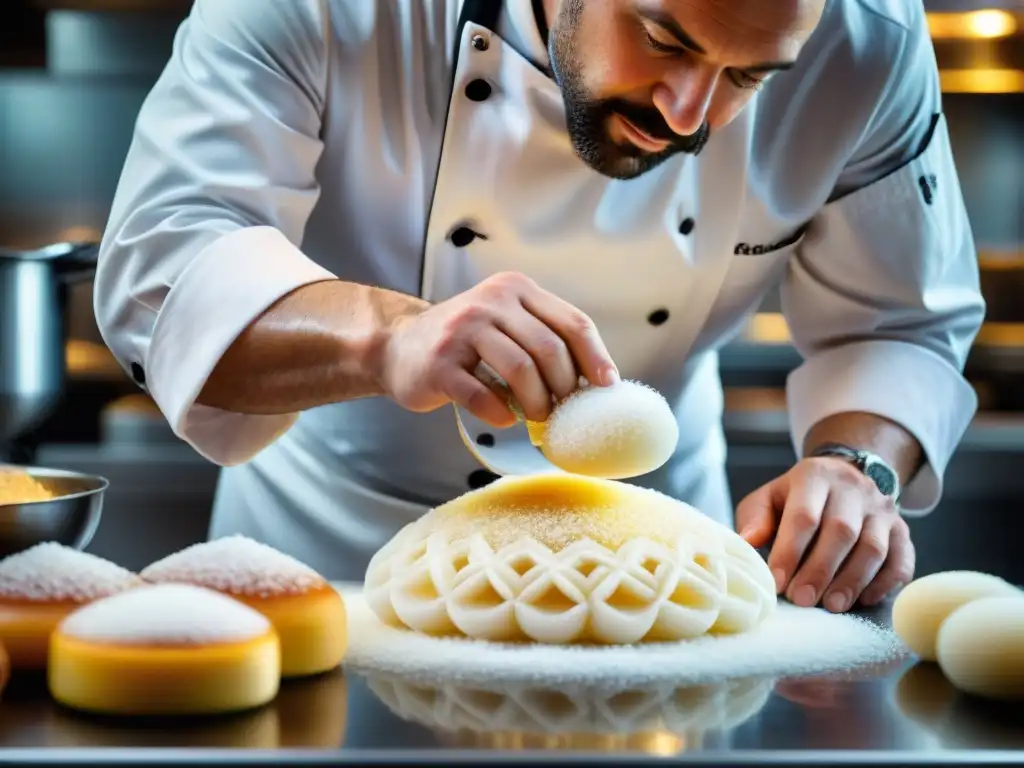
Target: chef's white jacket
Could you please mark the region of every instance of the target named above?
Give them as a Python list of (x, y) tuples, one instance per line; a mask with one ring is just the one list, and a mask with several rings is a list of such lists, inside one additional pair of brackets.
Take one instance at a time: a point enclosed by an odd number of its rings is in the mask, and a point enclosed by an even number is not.
[[(965, 358), (984, 315), (977, 264), (942, 111), (936, 64), (920, 1), (912, 0), (832, 0), (794, 70), (776, 75), (731, 125), (715, 133), (701, 155), (677, 157), (634, 181), (607, 180), (589, 169), (571, 152), (558, 88), (545, 72), (546, 54), (528, 0), (494, 3), (500, 18), (460, 20), (460, 0), (395, 0), (385, 3), (324, 0), (198, 0), (176, 37), (169, 63), (142, 107), (102, 246), (94, 299), (101, 332), (119, 361), (152, 396), (178, 435), (211, 461), (224, 466), (210, 534), (245, 533), (301, 557), (333, 578), (360, 578), (370, 555), (405, 523), (488, 479), (460, 441), (451, 409), (416, 416), (382, 397), (337, 404), (290, 416), (244, 415), (197, 405), (194, 401), (224, 350), (269, 304), (302, 285), (336, 277), (442, 300), (501, 270), (521, 270), (594, 317), (624, 377), (645, 380), (670, 398), (682, 435), (676, 457), (641, 482), (690, 501), (718, 520), (731, 523), (716, 349), (735, 334), (773, 285), (780, 285), (783, 310), (803, 361), (786, 382), (793, 443), (798, 452), (811, 425), (834, 413), (865, 410), (901, 423), (921, 441), (928, 463), (903, 491), (907, 514), (926, 514), (940, 498), (944, 468), (977, 408), (975, 394), (961, 374)], [(524, 429), (495, 432), (472, 420), (469, 428), (483, 445), (527, 440)]]

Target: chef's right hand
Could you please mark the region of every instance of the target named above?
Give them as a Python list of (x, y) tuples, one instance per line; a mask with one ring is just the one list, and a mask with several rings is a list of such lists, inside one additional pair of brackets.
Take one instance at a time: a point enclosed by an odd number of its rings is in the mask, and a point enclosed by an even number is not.
[(463, 293), (416, 314), (400, 317), (392, 324), (385, 346), (381, 380), (388, 395), (400, 405), (414, 412), (430, 412), (452, 401), (498, 429), (516, 423), (505, 398), (484, 384), (474, 373), (481, 360), (506, 381), (529, 421), (545, 421), (554, 401), (560, 400), (577, 388), (580, 375), (593, 384), (608, 385), (619, 381), (618, 372), (591, 318), (519, 273), (507, 272), (492, 276)]

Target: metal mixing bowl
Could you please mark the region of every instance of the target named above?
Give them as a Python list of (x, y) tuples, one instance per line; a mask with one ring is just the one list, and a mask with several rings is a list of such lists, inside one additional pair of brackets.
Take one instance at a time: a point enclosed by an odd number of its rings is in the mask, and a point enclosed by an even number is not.
[(102, 477), (55, 469), (12, 465), (3, 465), (2, 469), (11, 469), (27, 473), (56, 495), (50, 500), (13, 504), (0, 503), (0, 559), (44, 542), (54, 542), (79, 550), (84, 550), (92, 540), (100, 521), (104, 494), (110, 482)]

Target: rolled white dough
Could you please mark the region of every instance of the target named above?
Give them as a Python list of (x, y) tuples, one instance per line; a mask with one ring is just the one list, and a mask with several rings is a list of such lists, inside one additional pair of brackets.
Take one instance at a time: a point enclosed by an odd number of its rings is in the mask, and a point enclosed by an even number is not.
[(960, 690), (982, 697), (1007, 700), (1024, 700), (1024, 594), (1016, 596), (988, 597), (965, 604), (950, 614), (939, 630), (936, 644), (938, 664), (947, 678)]
[(541, 436), (542, 452), (553, 464), (567, 472), (608, 479), (621, 479), (638, 476), (652, 471), (663, 465), (675, 451), (679, 436), (677, 423), (668, 403), (660, 393), (650, 387), (636, 381), (624, 381), (608, 387), (585, 387), (557, 405), (545, 425)]
[(1021, 595), (1020, 590), (997, 576), (973, 571), (947, 571), (922, 577), (912, 582), (900, 592), (893, 605), (892, 616), (893, 629), (904, 643), (923, 660), (936, 661), (936, 638), (941, 625), (954, 610), (972, 601), (990, 596)]
[(364, 582), (366, 601), (382, 622), (433, 635), (460, 635), (491, 641), (530, 641), (555, 644), (586, 642), (628, 644), (648, 640), (679, 640), (714, 633), (728, 634), (748, 631), (761, 623), (776, 607), (775, 583), (766, 563), (746, 541), (690, 506), (652, 490), (615, 481), (560, 474), (508, 476), (459, 497), (406, 526), (371, 559)]

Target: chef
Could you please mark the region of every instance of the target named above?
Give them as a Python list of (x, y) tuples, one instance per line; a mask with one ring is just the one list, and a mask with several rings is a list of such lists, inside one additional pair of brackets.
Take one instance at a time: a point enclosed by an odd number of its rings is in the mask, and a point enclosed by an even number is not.
[[(176, 36), (170, 60), (141, 110), (105, 234), (95, 290), (96, 314), (106, 343), (183, 439), (222, 470), (209, 535), (245, 534), (293, 554), (333, 579), (360, 579), (370, 556), (400, 528), (433, 506), (492, 480), (459, 439), (451, 403), (464, 408), (479, 450), (529, 445), (504, 403), (476, 374), (482, 361), (506, 379), (529, 418), (540, 420), (584, 376), (599, 387), (623, 378), (644, 381), (669, 398), (683, 436), (671, 461), (636, 481), (683, 499), (767, 549), (779, 592), (798, 604), (840, 611), (877, 602), (914, 573), (914, 552), (904, 518), (930, 512), (941, 497), (943, 473), (977, 406), (961, 368), (984, 314), (976, 257), (943, 117), (936, 65), (920, 2), (908, 0), (437, 0), (198, 0)], [(802, 364), (787, 380), (795, 463), (789, 471), (733, 506), (726, 483), (718, 350), (776, 285)]]

